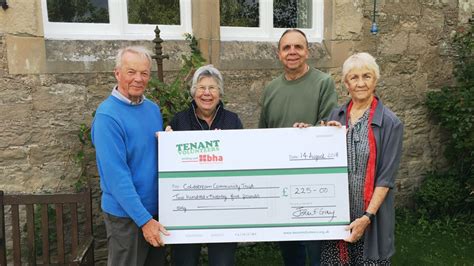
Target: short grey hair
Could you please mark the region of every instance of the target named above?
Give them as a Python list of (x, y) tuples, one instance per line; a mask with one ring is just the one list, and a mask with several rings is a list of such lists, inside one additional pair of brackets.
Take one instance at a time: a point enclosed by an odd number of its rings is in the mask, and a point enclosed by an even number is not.
[(377, 80), (380, 78), (380, 69), (374, 57), (368, 53), (364, 52), (360, 53), (357, 53), (349, 57), (344, 63), (342, 69), (342, 74), (343, 80), (346, 80), (346, 77), (349, 72), (354, 69), (361, 68), (366, 68), (369, 70), (373, 71), (375, 75)]
[(291, 32), (296, 32), (300, 34), (304, 37), (306, 45), (306, 48), (310, 49), (309, 48), (309, 43), (306, 35), (302, 30), (295, 28), (291, 28), (286, 30), (282, 33), (282, 34), (278, 42), (278, 48), (280, 51), (280, 46), (282, 38), (287, 34)]
[(212, 65), (206, 65), (197, 69), (193, 75), (192, 84), (190, 91), (191, 96), (194, 97), (196, 90), (197, 83), (203, 78), (206, 77), (210, 77), (214, 79), (218, 85), (220, 94), (221, 96), (224, 95), (224, 86), (223, 79), (222, 75), (218, 69), (217, 69)]
[(149, 63), (151, 70), (152, 64), (152, 59), (150, 51), (146, 48), (142, 46), (127, 46), (127, 47), (120, 49), (117, 54), (115, 60), (115, 69), (117, 69), (121, 67), (122, 63), (122, 59), (125, 53), (131, 53), (138, 54), (138, 55), (147, 59)]

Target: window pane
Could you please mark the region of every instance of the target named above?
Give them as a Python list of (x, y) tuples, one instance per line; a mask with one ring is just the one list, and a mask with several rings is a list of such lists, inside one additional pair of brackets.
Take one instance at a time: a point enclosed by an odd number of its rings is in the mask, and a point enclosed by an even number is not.
[(259, 0), (220, 0), (220, 6), (221, 26), (227, 26), (250, 27), (259, 27)]
[(149, 24), (172, 25), (180, 25), (180, 9), (179, 0), (128, 0), (128, 24)]
[(67, 0), (69, 1), (61, 0), (47, 0), (48, 18), (50, 22), (65, 22), (88, 23), (109, 23), (108, 0)]
[(274, 0), (274, 15), (273, 20), (274, 28), (312, 28), (312, 0)]

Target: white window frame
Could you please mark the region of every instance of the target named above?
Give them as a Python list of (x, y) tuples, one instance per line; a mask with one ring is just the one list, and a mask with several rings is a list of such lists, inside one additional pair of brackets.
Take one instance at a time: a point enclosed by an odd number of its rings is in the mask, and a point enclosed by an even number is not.
[[(259, 27), (238, 27), (220, 26), (220, 36), (222, 41), (263, 41), (274, 42), (278, 41), (281, 35), (287, 28), (273, 28), (273, 0), (259, 0)], [(312, 0), (312, 19), (313, 23), (312, 28), (301, 29), (306, 35), (309, 42), (322, 42), (324, 29), (324, 0)]]
[[(49, 22), (47, 8), (47, 0), (41, 0), (43, 16), (44, 36), (47, 39), (62, 39), (85, 40), (151, 40), (155, 38), (154, 28), (158, 25), (142, 24), (128, 24), (127, 0), (108, 0), (109, 16), (109, 23), (76, 23), (54, 22)], [(192, 33), (191, 10), (191, 0), (180, 0), (180, 25), (159, 25), (160, 33), (161, 38), (167, 40), (185, 40), (184, 33)]]

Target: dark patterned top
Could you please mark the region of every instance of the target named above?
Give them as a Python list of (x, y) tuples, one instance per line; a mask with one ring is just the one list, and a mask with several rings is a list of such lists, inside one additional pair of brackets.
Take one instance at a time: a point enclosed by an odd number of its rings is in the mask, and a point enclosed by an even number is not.
[(368, 126), (370, 109), (369, 108), (355, 124), (348, 123), (347, 140), (348, 171), (350, 204), (350, 210), (351, 222), (363, 215), (364, 211), (364, 190), (366, 170), (369, 155)]
[[(348, 122), (347, 141), (348, 173), (350, 205), (350, 216), (351, 222), (362, 216), (365, 211), (364, 204), (364, 197), (365, 179), (369, 155), (370, 151), (368, 133), (369, 135), (369, 119), (370, 109), (368, 109), (355, 124)], [(391, 265), (390, 259), (377, 259), (375, 260), (364, 258), (364, 240), (363, 238), (355, 243), (346, 243), (348, 250), (349, 260), (348, 265)], [(321, 265), (343, 265), (339, 254), (338, 241), (324, 241), (322, 245)]]
[[(402, 152), (403, 125), (394, 113), (384, 106), (381, 100), (377, 97), (378, 101), (372, 120), (371, 125), (374, 135), (376, 147), (376, 158), (375, 187), (387, 187), (389, 190), (384, 200), (380, 206), (374, 219), (366, 230), (363, 238), (364, 246), (364, 258), (375, 260), (388, 258), (392, 257), (395, 251), (394, 238), (395, 225), (394, 194), (395, 180)], [(348, 103), (333, 110), (327, 120), (331, 120), (338, 121), (345, 126), (347, 121), (347, 113)], [(367, 167), (359, 167), (364, 170)]]

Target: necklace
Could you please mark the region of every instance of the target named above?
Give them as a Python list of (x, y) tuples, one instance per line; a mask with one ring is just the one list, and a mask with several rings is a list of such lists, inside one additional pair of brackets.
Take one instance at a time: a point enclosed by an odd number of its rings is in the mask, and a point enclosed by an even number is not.
[(351, 115), (354, 114), (362, 114), (371, 106), (369, 105), (365, 107), (360, 109), (354, 109), (350, 111)]
[(363, 116), (363, 115), (369, 108), (371, 106), (371, 102), (370, 101), (367, 105), (362, 108), (351, 108), (350, 113), (350, 119), (353, 125), (354, 124)]

